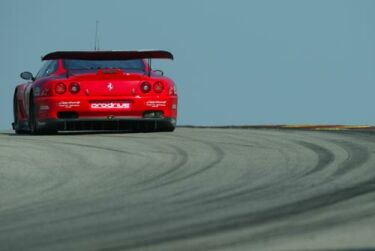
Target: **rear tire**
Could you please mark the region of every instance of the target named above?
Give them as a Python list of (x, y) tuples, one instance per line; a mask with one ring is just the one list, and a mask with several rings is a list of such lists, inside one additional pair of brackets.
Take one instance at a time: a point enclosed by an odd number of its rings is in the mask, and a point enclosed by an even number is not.
[(14, 130), (16, 134), (27, 134), (28, 132), (28, 131), (21, 129), (19, 129), (18, 115), (18, 111), (17, 96), (17, 92), (15, 92), (13, 102), (13, 108), (14, 124)]
[(164, 121), (164, 122), (159, 123), (156, 131), (163, 132), (173, 132), (175, 129), (175, 124), (171, 122)]
[(29, 101), (29, 125), (30, 133), (33, 134), (38, 134), (38, 130), (36, 122), (35, 114), (35, 110), (34, 97), (33, 93), (31, 93)]
[(175, 126), (171, 125), (167, 125), (169, 126), (164, 126), (159, 130), (162, 132), (173, 132), (175, 130)]
[(28, 132), (24, 130), (15, 130), (15, 134), (19, 135), (23, 135), (28, 134)]

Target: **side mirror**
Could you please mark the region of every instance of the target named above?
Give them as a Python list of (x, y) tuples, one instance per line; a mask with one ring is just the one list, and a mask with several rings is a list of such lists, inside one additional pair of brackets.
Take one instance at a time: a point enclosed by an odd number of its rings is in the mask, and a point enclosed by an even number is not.
[(154, 74), (155, 73), (159, 76), (163, 76), (164, 74), (165, 73), (161, 70), (153, 70)]
[(35, 80), (35, 79), (32, 73), (25, 71), (27, 72), (22, 72), (20, 75), (21, 78), (25, 80)]

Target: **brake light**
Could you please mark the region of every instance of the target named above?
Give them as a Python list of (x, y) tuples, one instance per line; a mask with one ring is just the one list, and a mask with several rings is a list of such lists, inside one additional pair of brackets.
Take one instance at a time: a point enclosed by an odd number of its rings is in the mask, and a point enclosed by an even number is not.
[(160, 93), (164, 90), (164, 86), (162, 82), (155, 82), (153, 86), (153, 88), (156, 93)]
[(66, 92), (66, 88), (67, 89), (65, 84), (61, 82), (59, 84), (58, 82), (55, 86), (55, 92), (58, 94), (64, 94)]
[(73, 94), (77, 94), (80, 90), (80, 85), (78, 83), (72, 82), (74, 83), (70, 83), (69, 87), (69, 91)]
[(143, 93), (147, 93), (151, 91), (151, 84), (147, 82), (143, 82), (141, 85), (141, 90)]

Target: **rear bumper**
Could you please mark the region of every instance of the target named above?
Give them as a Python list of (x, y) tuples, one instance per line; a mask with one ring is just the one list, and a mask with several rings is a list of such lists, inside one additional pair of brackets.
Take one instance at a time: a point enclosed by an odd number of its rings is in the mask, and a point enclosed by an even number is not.
[(37, 123), (38, 130), (51, 130), (64, 131), (97, 130), (164, 130), (173, 130), (176, 125), (176, 120), (172, 118), (115, 118), (107, 117), (109, 118), (96, 118), (74, 119), (56, 119), (38, 120)]
[[(76, 97), (72, 96), (64, 97), (54, 96), (52, 97), (39, 97), (35, 99), (36, 116), (38, 120), (59, 119), (67, 119), (67, 117), (58, 115), (62, 113), (73, 113), (75, 114), (74, 118), (81, 119), (89, 119), (93, 118), (98, 119), (104, 118), (111, 116), (118, 118), (126, 117), (129, 118), (137, 118), (142, 119), (146, 112), (150, 112), (155, 111), (162, 112), (162, 117), (171, 118), (177, 118), (177, 97), (175, 96), (160, 97), (156, 96), (140, 97), (119, 96), (111, 97)], [(111, 107), (99, 109), (93, 109), (92, 104), (102, 102), (110, 103), (113, 102), (125, 102), (128, 104), (128, 108), (124, 109), (119, 109)]]

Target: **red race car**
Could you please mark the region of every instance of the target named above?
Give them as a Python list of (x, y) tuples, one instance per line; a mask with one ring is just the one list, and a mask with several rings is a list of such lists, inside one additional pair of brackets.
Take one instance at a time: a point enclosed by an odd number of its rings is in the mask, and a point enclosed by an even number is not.
[(21, 72), (21, 78), (30, 81), (16, 86), (14, 97), (14, 122), (12, 126), (16, 133), (54, 133), (58, 131), (95, 130), (122, 130), (145, 131), (173, 131), (176, 125), (177, 111), (177, 97), (176, 86), (172, 80), (164, 76), (162, 71), (151, 69), (151, 59), (169, 59), (173, 60), (173, 56), (170, 52), (153, 50), (154, 51), (58, 51), (46, 55), (41, 59), (46, 61), (35, 77), (29, 72)]

